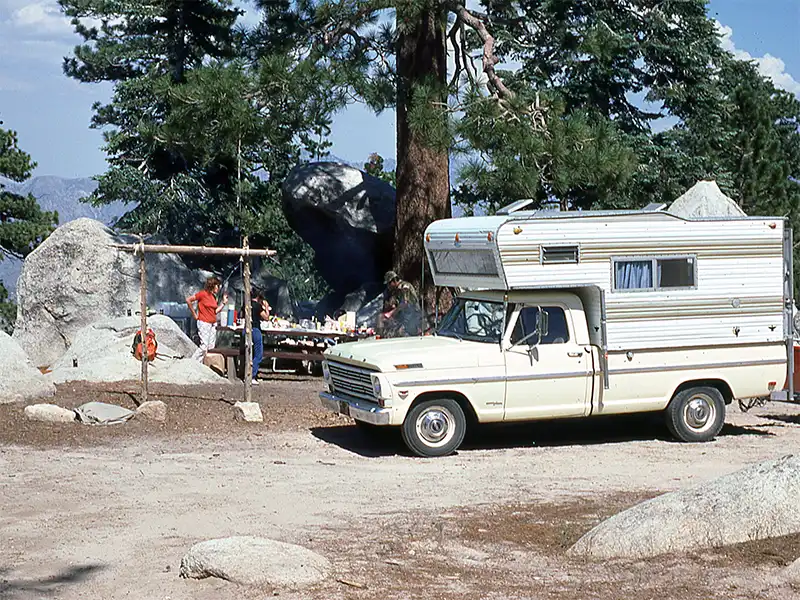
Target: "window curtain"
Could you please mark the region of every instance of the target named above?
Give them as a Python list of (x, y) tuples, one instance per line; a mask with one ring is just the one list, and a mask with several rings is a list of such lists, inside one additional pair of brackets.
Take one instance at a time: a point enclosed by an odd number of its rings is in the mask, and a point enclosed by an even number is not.
[(620, 261), (615, 264), (615, 277), (616, 289), (620, 290), (629, 289), (644, 289), (653, 287), (652, 268), (652, 261)]

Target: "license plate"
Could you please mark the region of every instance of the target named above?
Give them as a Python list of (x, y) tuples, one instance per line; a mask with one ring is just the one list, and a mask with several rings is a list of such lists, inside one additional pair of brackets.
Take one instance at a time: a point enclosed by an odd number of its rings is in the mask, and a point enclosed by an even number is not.
[(347, 416), (350, 416), (350, 407), (348, 403), (340, 400), (339, 405), (339, 410), (340, 414)]

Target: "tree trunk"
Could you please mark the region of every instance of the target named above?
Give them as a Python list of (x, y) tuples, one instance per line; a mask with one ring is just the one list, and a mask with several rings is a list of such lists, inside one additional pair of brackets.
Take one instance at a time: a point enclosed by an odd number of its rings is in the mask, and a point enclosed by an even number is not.
[[(409, 117), (415, 84), (439, 85), (443, 95), (438, 101), (445, 102), (447, 69), (445, 40), (446, 12), (437, 0), (430, 0), (425, 9), (397, 8), (398, 31), (397, 66), (398, 77), (397, 96), (397, 151), (396, 218), (394, 237), (393, 265), (399, 275), (419, 289), (422, 287), (423, 241), (425, 228), (433, 221), (451, 216), (449, 193), (449, 158), (447, 149), (431, 147), (424, 138), (424, 132), (416, 130), (410, 126)], [(426, 264), (424, 287), (421, 291), (426, 313), (433, 313), (434, 294), (431, 277)]]

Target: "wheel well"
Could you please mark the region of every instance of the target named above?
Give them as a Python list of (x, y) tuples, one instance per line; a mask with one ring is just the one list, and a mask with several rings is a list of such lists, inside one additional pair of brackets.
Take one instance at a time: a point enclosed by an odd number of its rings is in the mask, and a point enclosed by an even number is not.
[(689, 388), (704, 386), (716, 388), (722, 395), (725, 403), (727, 405), (731, 404), (734, 398), (732, 390), (726, 381), (719, 379), (706, 379), (702, 380), (695, 380), (682, 383), (674, 392), (672, 396), (673, 397), (680, 392)]
[(429, 400), (448, 398), (456, 401), (462, 409), (467, 420), (468, 428), (478, 423), (478, 419), (473, 407), (467, 398), (462, 393), (453, 391), (437, 391), (433, 392), (425, 392), (416, 397), (409, 408), (409, 410), (421, 402)]

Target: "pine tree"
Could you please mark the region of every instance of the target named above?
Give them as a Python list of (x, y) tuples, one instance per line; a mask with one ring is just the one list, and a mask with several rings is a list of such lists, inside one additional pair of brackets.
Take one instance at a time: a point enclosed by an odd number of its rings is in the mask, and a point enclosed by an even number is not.
[[(216, 184), (220, 165), (200, 165), (169, 139), (163, 129), (175, 105), (181, 103), (180, 91), (193, 71), (203, 67), (203, 61), (229, 58), (234, 55), (234, 24), (239, 12), (231, 9), (229, 0), (157, 0), (129, 3), (100, 0), (59, 0), (62, 9), (84, 41), (64, 63), (64, 74), (82, 82), (114, 82), (113, 100), (106, 106), (95, 104), (92, 127), (104, 130), (109, 170), (98, 178), (99, 186), (91, 200), (96, 203), (109, 203), (120, 200), (137, 206), (120, 221), (119, 226), (137, 231), (164, 233), (174, 241), (198, 242), (199, 219), (208, 216), (208, 208), (217, 199), (207, 192)], [(92, 26), (83, 24), (90, 18)]]
[[(279, 273), (301, 282), (313, 279), (303, 292), (319, 293), (319, 281), (313, 278), (308, 250), (288, 226), (280, 209), (280, 184), (303, 150), (317, 153), (329, 123), (323, 72), (295, 58), (295, 47), (283, 44), (283, 35), (266, 20), (253, 33), (234, 27), (239, 13), (229, 0), (155, 0), (133, 3), (112, 3), (102, 0), (60, 0), (60, 4), (86, 42), (64, 61), (65, 74), (84, 82), (107, 81), (114, 83), (114, 96), (107, 106), (96, 106), (92, 126), (103, 129), (110, 170), (98, 177), (99, 187), (90, 200), (98, 204), (121, 200), (134, 205), (116, 224), (129, 231), (164, 234), (172, 243), (237, 245), (248, 234), (251, 244), (266, 245), (299, 258)], [(100, 20), (100, 26), (83, 26), (84, 19)]]
[[(5, 257), (23, 258), (28, 254), (49, 235), (59, 220), (57, 213), (42, 211), (32, 195), (24, 196), (7, 191), (4, 185), (0, 182), (0, 261)], [(0, 128), (0, 175), (17, 182), (21, 182), (29, 178), (36, 164), (27, 153), (18, 148), (17, 132)], [(15, 319), (15, 306), (7, 302), (8, 292), (0, 281), (0, 329), (10, 333)]]
[[(424, 230), (432, 220), (450, 216), (449, 153), (463, 148), (479, 159), (465, 173), (468, 180), (461, 188), (464, 197), (500, 196), (509, 191), (532, 190), (533, 195), (548, 195), (540, 177), (548, 176), (551, 189), (594, 187), (602, 180), (622, 178), (632, 169), (630, 157), (616, 142), (613, 125), (601, 124), (585, 115), (572, 116), (540, 104), (535, 90), (523, 83), (514, 90), (495, 68), (499, 60), (495, 43), (502, 32), (489, 15), (467, 8), (462, 2), (443, 0), (389, 0), (307, 1), (296, 4), (291, 22), (311, 38), (309, 57), (326, 65), (335, 73), (334, 82), (349, 96), (362, 101), (378, 112), (394, 106), (397, 116), (397, 196), (393, 267), (406, 279), (415, 284), (421, 284)], [(602, 175), (589, 174), (589, 168), (575, 169), (576, 161), (568, 158), (576, 149), (591, 146), (606, 164)], [(453, 54), (455, 71), (447, 73), (447, 50)], [(427, 306), (431, 306), (431, 290), (426, 290)], [(513, 173), (505, 173), (505, 166), (514, 166)], [(572, 169), (570, 176), (562, 169)]]

